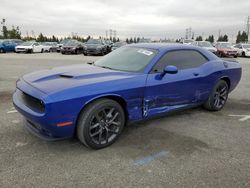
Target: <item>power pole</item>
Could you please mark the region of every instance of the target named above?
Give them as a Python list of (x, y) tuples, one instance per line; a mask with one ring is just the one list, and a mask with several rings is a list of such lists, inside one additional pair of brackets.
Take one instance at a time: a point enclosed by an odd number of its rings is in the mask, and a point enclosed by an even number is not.
[(248, 16), (247, 21), (247, 30), (248, 42), (250, 42), (250, 35), (249, 37), (250, 33), (249, 34), (250, 30), (250, 16)]
[(112, 38), (112, 36), (113, 30), (111, 29), (109, 30), (110, 34), (110, 38)]
[(106, 30), (106, 39), (108, 39), (108, 30)]

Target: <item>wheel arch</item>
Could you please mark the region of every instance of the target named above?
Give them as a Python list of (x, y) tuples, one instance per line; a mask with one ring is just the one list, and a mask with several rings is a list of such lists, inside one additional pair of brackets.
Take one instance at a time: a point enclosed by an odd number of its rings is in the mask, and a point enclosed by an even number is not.
[(228, 85), (229, 90), (231, 86), (231, 82), (229, 77), (225, 76), (226, 77), (223, 77), (219, 80), (224, 80)]
[[(110, 99), (115, 101), (119, 104), (120, 104), (124, 111), (125, 115), (125, 126), (128, 120), (128, 114), (127, 103), (124, 98), (119, 95), (111, 94), (106, 94), (108, 95), (103, 95), (95, 97), (86, 102), (82, 108), (81, 109), (77, 116), (77, 119), (76, 124), (78, 123), (80, 116), (84, 110), (87, 106), (93, 104), (91, 103), (98, 101), (96, 100), (106, 99)], [(75, 127), (77, 127), (76, 125)]]

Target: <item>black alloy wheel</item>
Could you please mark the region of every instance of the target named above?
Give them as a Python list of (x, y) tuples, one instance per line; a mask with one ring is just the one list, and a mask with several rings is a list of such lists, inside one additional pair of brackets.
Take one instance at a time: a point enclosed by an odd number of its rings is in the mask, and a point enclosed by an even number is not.
[(212, 111), (217, 111), (221, 110), (224, 106), (226, 102), (228, 97), (229, 89), (227, 82), (223, 80), (220, 80), (216, 85), (210, 95), (207, 101), (204, 105), (205, 108)]
[(94, 149), (100, 149), (108, 146), (114, 143), (119, 136), (124, 126), (125, 122), (125, 117), (124, 112), (121, 106), (115, 101), (108, 99), (102, 99), (98, 100), (87, 107), (80, 116), (77, 128), (77, 134), (80, 141), (87, 146)]

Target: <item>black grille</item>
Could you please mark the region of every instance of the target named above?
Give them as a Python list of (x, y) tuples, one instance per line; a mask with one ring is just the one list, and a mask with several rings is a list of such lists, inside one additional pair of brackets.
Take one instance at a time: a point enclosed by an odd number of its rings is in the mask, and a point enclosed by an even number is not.
[(31, 109), (37, 112), (42, 113), (45, 111), (45, 107), (43, 102), (40, 100), (25, 93), (19, 90), (18, 93), (19, 98), (23, 103), (25, 105)]

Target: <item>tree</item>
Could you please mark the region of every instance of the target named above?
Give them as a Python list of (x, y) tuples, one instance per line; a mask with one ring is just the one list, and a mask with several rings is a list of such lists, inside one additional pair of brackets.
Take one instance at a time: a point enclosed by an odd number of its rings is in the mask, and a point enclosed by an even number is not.
[(8, 31), (6, 26), (5, 25), (2, 27), (3, 37), (3, 38), (7, 39), (8, 37)]
[(133, 41), (132, 36), (129, 41), (129, 43), (133, 43)]
[(134, 41), (132, 42), (137, 43), (136, 37), (134, 37)]
[(242, 38), (241, 34), (241, 30), (240, 32), (239, 30), (236, 38), (236, 43), (240, 43), (241, 41), (241, 36)]
[(214, 41), (214, 36), (213, 35), (209, 35), (209, 37), (205, 40), (210, 42), (213, 43)]
[(217, 41), (220, 42), (228, 42), (228, 36), (226, 34), (223, 36), (219, 36), (219, 37)]
[(45, 42), (46, 41), (45, 38), (41, 32), (37, 38), (37, 42)]
[(127, 37), (126, 39), (126, 43), (129, 43), (129, 41)]
[(203, 41), (202, 36), (198, 36), (197, 38), (196, 36), (196, 41), (202, 41), (202, 39)]

